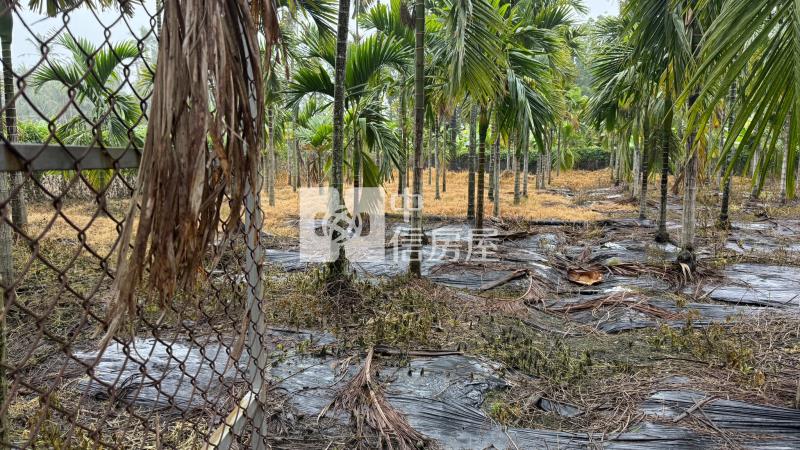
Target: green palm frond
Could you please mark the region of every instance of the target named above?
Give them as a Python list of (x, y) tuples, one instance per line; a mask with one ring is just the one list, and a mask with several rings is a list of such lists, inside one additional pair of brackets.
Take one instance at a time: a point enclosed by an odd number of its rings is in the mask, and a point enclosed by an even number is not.
[(494, 5), (486, 0), (454, 0), (445, 21), (442, 31), (444, 35), (442, 47), (433, 49), (436, 55), (448, 69), (450, 93), (454, 97), (467, 92), (472, 98), (485, 103), (497, 97), (506, 68), (501, 58), (505, 44), (502, 37), (506, 30), (502, 15)]
[(337, 19), (337, 7), (336, 3), (330, 0), (282, 0), (282, 6), (288, 6), (295, 14), (299, 9), (303, 15), (311, 19), (320, 34), (333, 36), (335, 24)]
[(406, 9), (405, 14), (409, 14), (402, 0), (390, 0), (389, 4), (378, 3), (363, 14), (359, 18), (360, 23), (366, 28), (375, 30), (386, 36), (391, 37), (404, 43), (409, 49), (413, 49), (415, 42), (415, 36), (412, 28), (406, 25), (403, 21), (403, 10)]
[(68, 143), (88, 145), (94, 143), (110, 146), (123, 146), (134, 145), (140, 147), (143, 143), (140, 135), (134, 129), (142, 123), (142, 114), (138, 98), (125, 92), (119, 76), (120, 66), (141, 56), (137, 46), (131, 41), (111, 43), (98, 47), (85, 38), (64, 35), (58, 39), (57, 44), (67, 50), (70, 56), (53, 60), (33, 73), (31, 85), (37, 89), (48, 83), (56, 83), (67, 89), (72, 89), (77, 92), (76, 99), (82, 104), (88, 101), (90, 111), (82, 111), (79, 116), (59, 126), (58, 137)]
[(405, 65), (409, 64), (412, 59), (412, 54), (409, 48), (400, 41), (380, 34), (374, 34), (365, 39), (358, 44), (352, 45), (347, 55), (346, 76), (345, 83), (350, 100), (362, 96), (369, 82), (384, 68), (394, 68), (398, 70), (403, 70)]
[(335, 66), (336, 43), (333, 35), (314, 33), (312, 28), (307, 28), (300, 42), (306, 49), (304, 56), (305, 58), (320, 59), (326, 63), (332, 70)]
[(28, 0), (28, 8), (33, 11), (44, 12), (52, 18), (62, 11), (69, 11), (79, 7), (87, 7), (91, 9), (106, 9), (114, 6), (127, 15), (131, 15), (135, 6), (142, 4), (142, 0), (46, 0)]
[[(797, 157), (800, 128), (798, 113), (800, 109), (800, 6), (793, 0), (761, 0), (754, 2), (732, 0), (723, 3), (704, 37), (705, 41), (695, 76), (688, 83), (683, 98), (700, 88), (699, 101), (694, 104), (689, 116), (689, 126), (701, 133), (707, 129), (707, 124), (717, 105), (726, 96), (731, 84), (740, 83), (741, 99), (734, 107), (735, 121), (727, 132), (733, 136), (741, 136), (741, 142), (765, 142), (765, 152), (759, 160), (753, 162), (762, 175), (775, 167), (777, 144), (785, 123), (789, 122), (789, 160), (793, 162)], [(731, 165), (726, 169), (730, 173), (735, 162), (742, 156), (752, 159), (758, 145), (737, 145), (737, 139), (727, 139), (721, 153), (720, 161), (731, 160)], [(793, 186), (795, 171), (789, 170), (786, 184)], [(704, 8), (719, 8), (717, 2), (703, 2)], [(726, 158), (730, 151), (735, 151), (735, 158)]]
[(295, 105), (305, 97), (314, 94), (321, 94), (333, 99), (334, 87), (333, 82), (327, 70), (320, 65), (315, 66), (302, 67), (297, 70), (292, 80), (287, 87), (287, 93), (289, 97), (288, 103), (290, 107)]

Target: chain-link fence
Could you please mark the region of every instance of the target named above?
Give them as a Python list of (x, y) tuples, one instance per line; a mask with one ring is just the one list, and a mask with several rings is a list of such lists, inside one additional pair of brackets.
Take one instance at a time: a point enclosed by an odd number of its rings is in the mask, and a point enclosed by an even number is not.
[(260, 206), (258, 192), (248, 194), (241, 230), (233, 234), (221, 261), (205, 270), (200, 279), (202, 286), (156, 304), (140, 301), (135, 320), (102, 352), (98, 347), (99, 337), (109, 328), (108, 305), (114, 296), (115, 269), (121, 230), (131, 205), (145, 133), (158, 44), (161, 2), (72, 2), (40, 1), (15, 3), (3, 0), (0, 24), (4, 78), (0, 156), (0, 267), (3, 292), (0, 389), (0, 446), (15, 448), (264, 448), (267, 434), (262, 382), (266, 358), (266, 330), (261, 317), (261, 285)]

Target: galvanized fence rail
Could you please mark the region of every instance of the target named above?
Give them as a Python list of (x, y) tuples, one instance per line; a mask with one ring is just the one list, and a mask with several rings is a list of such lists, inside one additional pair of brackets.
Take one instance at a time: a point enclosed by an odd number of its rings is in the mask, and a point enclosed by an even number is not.
[(0, 284), (3, 294), (0, 315), (0, 448), (267, 448), (266, 389), (262, 389), (267, 365), (267, 330), (262, 311), (263, 302), (260, 192), (248, 192), (242, 228), (233, 236), (220, 263), (206, 269), (198, 288), (155, 303), (141, 296), (135, 321), (124, 329), (104, 351), (98, 348), (99, 337), (108, 327), (107, 305), (112, 298), (119, 239), (135, 188), (135, 172), (141, 156), (159, 29), (159, 2), (146, 1), (122, 12), (116, 3), (104, 10), (87, 2), (59, 11), (57, 2), (51, 18), (22, 4), (3, 8), (0, 17), (4, 78), (0, 138)]

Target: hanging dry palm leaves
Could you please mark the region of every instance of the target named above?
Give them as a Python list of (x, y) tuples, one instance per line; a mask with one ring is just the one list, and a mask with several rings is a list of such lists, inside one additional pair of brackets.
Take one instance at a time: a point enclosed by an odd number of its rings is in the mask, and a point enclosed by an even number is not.
[[(233, 231), (239, 229), (245, 195), (248, 189), (258, 190), (258, 157), (263, 138), (263, 96), (258, 43), (254, 19), (245, 0), (177, 0), (165, 2), (163, 31), (160, 37), (158, 61), (144, 152), (139, 172), (138, 186), (121, 237), (116, 284), (117, 296), (109, 311), (110, 325), (104, 343), (113, 335), (125, 317), (135, 311), (135, 292), (147, 267), (149, 271), (145, 291), (164, 301), (180, 289), (191, 289), (210, 248), (214, 262)], [(258, 22), (275, 26), (274, 18)], [(225, 204), (229, 207), (228, 217), (222, 215)], [(268, 38), (278, 35), (266, 32)]]

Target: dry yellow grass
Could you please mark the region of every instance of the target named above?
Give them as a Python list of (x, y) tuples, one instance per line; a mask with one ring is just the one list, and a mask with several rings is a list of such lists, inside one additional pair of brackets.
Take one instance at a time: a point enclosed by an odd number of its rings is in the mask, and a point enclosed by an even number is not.
[[(102, 215), (93, 217), (98, 207), (92, 200), (73, 200), (63, 205), (59, 212), (48, 203), (32, 203), (29, 207), (29, 235), (44, 242), (56, 242), (77, 249), (82, 237), (88, 246), (103, 256), (108, 255), (118, 238), (117, 223), (110, 217)], [(577, 205), (574, 200), (564, 196), (535, 189), (535, 177), (529, 177), (529, 198), (523, 198), (519, 205), (513, 205), (513, 174), (506, 172), (501, 179), (501, 198), (500, 213), (503, 218), (519, 218), (535, 220), (594, 220), (604, 218), (608, 212), (624, 210), (628, 205), (596, 203), (588, 206)], [(266, 232), (280, 236), (297, 236), (296, 220), (298, 216), (298, 194), (291, 190), (284, 173), (276, 183), (276, 206), (269, 207), (266, 192), (262, 197)], [(442, 192), (440, 200), (434, 200), (436, 186), (427, 184), (427, 172), (423, 184), (425, 214), (461, 218), (466, 216), (467, 172), (447, 172), (447, 192)], [(551, 186), (558, 188), (567, 188), (579, 193), (585, 190), (611, 186), (610, 175), (607, 170), (595, 171), (569, 171), (553, 177)], [(108, 208), (117, 220), (122, 220), (127, 212), (128, 200), (108, 200)], [(394, 180), (385, 186), (387, 212), (394, 212), (392, 204), (399, 205), (392, 197), (398, 190)], [(487, 199), (485, 203), (485, 213), (487, 217), (491, 216), (493, 204)]]
[[(565, 196), (535, 189), (535, 176), (529, 176), (529, 197), (522, 199), (519, 205), (513, 205), (514, 186), (513, 173), (505, 172), (501, 178), (501, 194), (500, 215), (504, 218), (539, 220), (557, 220), (580, 221), (601, 219), (607, 216), (606, 212), (636, 210), (632, 206), (615, 204), (611, 205), (598, 204), (585, 206), (578, 205), (571, 199)], [(467, 205), (468, 176), (466, 172), (447, 172), (447, 192), (441, 192), (441, 199), (435, 200), (435, 185), (427, 183), (427, 172), (425, 172), (423, 187), (425, 215), (444, 216), (463, 219), (466, 215)], [(283, 236), (297, 236), (297, 230), (292, 220), (298, 217), (298, 195), (288, 186), (285, 175), (276, 182), (275, 206), (269, 207), (266, 195), (261, 200), (268, 232)], [(552, 187), (569, 189), (578, 193), (586, 190), (612, 186), (608, 169), (600, 171), (574, 171), (564, 172), (559, 176), (553, 175)], [(394, 208), (401, 203), (392, 198), (397, 191), (396, 180), (385, 184), (386, 210), (390, 213), (399, 213)], [(485, 213), (487, 217), (492, 215), (493, 204), (487, 199), (485, 203)]]
[(551, 187), (565, 189), (570, 189), (577, 192), (613, 186), (610, 169), (604, 169), (595, 171), (579, 170), (565, 171), (556, 177), (555, 171), (550, 183)]
[[(28, 208), (28, 227), (27, 232), (30, 237), (41, 242), (57, 241), (63, 244), (75, 244), (70, 247), (79, 245), (83, 237), (86, 244), (100, 255), (108, 255), (118, 238), (117, 223), (110, 217), (106, 215), (95, 215), (99, 208), (92, 200), (81, 200), (67, 203), (61, 206), (60, 210), (56, 210), (51, 204), (31, 203)], [(127, 211), (128, 200), (108, 200), (108, 208), (116, 220), (122, 221)]]

